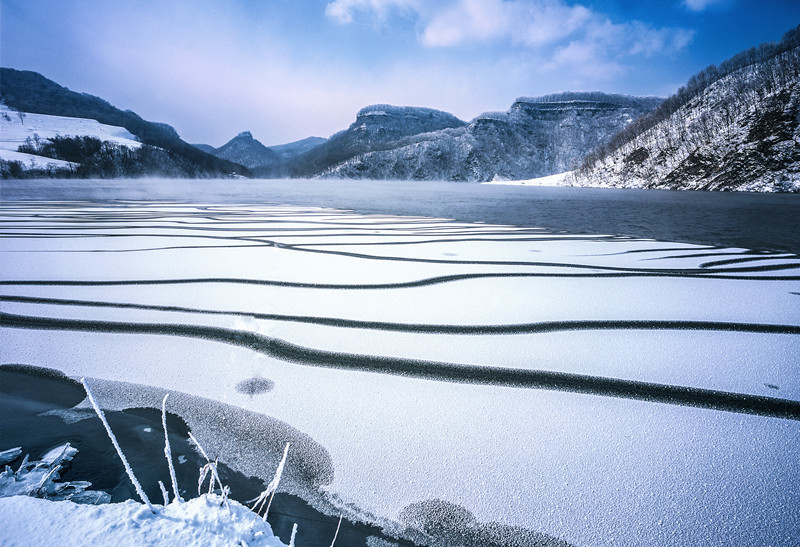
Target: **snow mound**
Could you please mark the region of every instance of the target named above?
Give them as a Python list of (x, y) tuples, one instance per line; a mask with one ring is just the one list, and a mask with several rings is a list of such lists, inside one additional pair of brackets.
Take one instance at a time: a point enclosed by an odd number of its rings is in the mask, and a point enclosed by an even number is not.
[(184, 503), (172, 503), (166, 506), (156, 506), (156, 514), (151, 513), (145, 505), (130, 500), (120, 504), (82, 505), (67, 501), (51, 501), (23, 496), (0, 498), (0, 527), (3, 531), (5, 545), (52, 545), (56, 537), (60, 545), (189, 545), (222, 546), (239, 545), (281, 547), (285, 546), (273, 533), (270, 525), (244, 506), (229, 499), (230, 510), (224, 505), (221, 497), (215, 494), (207, 494)]

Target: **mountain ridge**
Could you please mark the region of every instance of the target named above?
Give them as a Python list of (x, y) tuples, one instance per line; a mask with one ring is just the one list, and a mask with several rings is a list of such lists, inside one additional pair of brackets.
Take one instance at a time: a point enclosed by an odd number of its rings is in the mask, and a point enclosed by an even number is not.
[[(384, 138), (371, 146), (351, 147), (348, 154), (329, 155), (324, 162), (302, 165), (306, 157), (298, 157), (288, 171), (296, 175), (338, 178), (407, 179), (422, 180), (489, 181), (496, 176), (521, 179), (553, 174), (569, 169), (602, 140), (659, 104), (659, 98), (608, 94), (600, 92), (566, 92), (538, 97), (519, 97), (506, 112), (485, 112), (469, 122), (453, 123), (448, 126), (420, 132), (385, 130), (383, 134), (370, 127), (368, 117), (381, 115), (388, 105), (376, 105), (360, 110), (354, 123), (346, 130), (331, 137), (331, 141), (347, 138), (356, 139), (355, 133), (363, 124), (365, 132), (373, 139)], [(392, 112), (404, 112), (402, 107), (390, 107)]]

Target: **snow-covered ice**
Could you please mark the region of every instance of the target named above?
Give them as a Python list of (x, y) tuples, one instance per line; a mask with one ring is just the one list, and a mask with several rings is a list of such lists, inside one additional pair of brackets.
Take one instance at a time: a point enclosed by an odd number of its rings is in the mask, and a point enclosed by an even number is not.
[[(51, 367), (74, 377), (88, 376), (101, 387), (108, 408), (148, 405), (159, 409), (164, 390), (190, 394), (280, 420), (323, 446), (334, 468), (309, 501), (401, 532), (415, 509), (436, 500), (510, 536), (528, 529), (580, 545), (787, 544), (800, 535), (800, 474), (794, 472), (800, 457), (800, 383), (795, 369), (800, 355), (800, 260), (793, 255), (601, 235), (554, 234), (538, 229), (285, 206), (148, 203), (12, 203), (0, 208), (2, 268), (3, 362)], [(222, 461), (268, 481), (272, 476), (234, 443), (215, 446)], [(537, 385), (529, 378), (538, 373), (583, 375), (575, 387)], [(272, 388), (255, 393), (236, 388), (254, 377)], [(205, 420), (219, 430), (225, 419), (185, 417), (193, 431)], [(694, 394), (691, 403), (669, 394), (674, 387)], [(609, 378), (623, 396), (593, 385)], [(738, 401), (727, 405), (709, 402), (718, 395)], [(794, 409), (785, 414), (773, 410), (784, 403)], [(274, 439), (273, 453), (290, 439)], [(291, 477), (280, 488), (297, 488)]]

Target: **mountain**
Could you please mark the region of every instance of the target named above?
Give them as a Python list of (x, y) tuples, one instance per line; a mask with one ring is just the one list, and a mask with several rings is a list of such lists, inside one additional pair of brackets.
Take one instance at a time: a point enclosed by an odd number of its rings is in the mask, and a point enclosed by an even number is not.
[(206, 144), (201, 144), (193, 143), (192, 146), (201, 150), (202, 151), (213, 155), (213, 153), (216, 149), (214, 146)]
[(350, 178), (488, 181), (497, 176), (508, 178), (530, 178), (562, 172), (574, 167), (589, 151), (640, 116), (656, 107), (661, 99), (592, 93), (572, 92), (533, 98), (519, 98), (507, 112), (482, 114), (467, 124), (447, 113), (425, 109), (376, 105), (361, 110), (352, 125), (309, 153), (298, 156), (289, 162), (288, 174), (296, 176), (313, 176)]
[(239, 134), (224, 145), (218, 148), (205, 144), (193, 144), (197, 148), (213, 155), (242, 165), (249, 168), (265, 168), (275, 172), (285, 169), (284, 162), (308, 151), (326, 142), (327, 138), (311, 137), (285, 144), (267, 147), (253, 137), (249, 130)]
[(183, 141), (172, 127), (166, 124), (146, 121), (130, 110), (122, 111), (101, 98), (87, 94), (74, 92), (46, 78), (39, 73), (0, 67), (0, 97), (7, 106), (22, 112), (72, 118), (92, 119), (106, 125), (121, 127), (133, 134), (143, 143), (157, 147), (178, 155), (186, 161), (196, 165), (207, 175), (246, 174), (247, 170), (241, 166), (206, 153)]
[(613, 137), (608, 143), (588, 155), (582, 167), (567, 179), (572, 185), (705, 190), (800, 191), (800, 26), (786, 34), (779, 43), (769, 43), (747, 50), (716, 66), (711, 66), (692, 77), (687, 84), (655, 110)]
[(244, 166), (250, 168), (260, 167), (281, 162), (283, 158), (277, 153), (264, 145), (253, 137), (249, 131), (245, 131), (240, 133), (235, 137), (219, 148), (215, 149), (212, 153), (215, 156)]
[(326, 142), (327, 139), (319, 137), (312, 137), (314, 136), (286, 144), (269, 146), (269, 148), (279, 154), (282, 159), (286, 160), (304, 153)]
[(451, 114), (429, 108), (385, 105), (379, 104), (363, 108), (357, 113), (355, 121), (348, 128), (333, 135), (328, 140), (304, 153), (291, 158), (283, 165), (278, 167), (279, 171), (267, 169), (254, 171), (257, 175), (305, 177), (319, 176), (339, 164), (373, 151), (391, 149), (397, 146), (399, 140), (406, 137), (455, 128), (463, 127), (466, 123)]

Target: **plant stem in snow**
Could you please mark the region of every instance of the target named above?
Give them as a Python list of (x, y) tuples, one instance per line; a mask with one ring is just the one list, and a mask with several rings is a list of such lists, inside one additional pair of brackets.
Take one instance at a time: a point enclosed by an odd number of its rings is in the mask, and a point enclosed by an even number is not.
[(340, 518), (337, 526), (336, 531), (334, 536), (330, 547), (334, 547), (334, 545), (338, 535), (342, 520), (342, 515), (340, 515)]
[(207, 464), (212, 473), (212, 478), (211, 480), (212, 486), (215, 478), (221, 490), (224, 488), (218, 475), (216, 470), (216, 466), (211, 462), (207, 454), (194, 436), (189, 431), (189, 437), (194, 443), (198, 448), (201, 453), (207, 461)]
[(295, 547), (295, 538), (297, 530), (297, 523), (294, 523), (290, 539), (289, 547)]
[(207, 461), (207, 463), (200, 471), (201, 475), (198, 484), (198, 496), (200, 493), (200, 486), (204, 479), (206, 471), (210, 469), (212, 476), (209, 485), (209, 495), (213, 492), (214, 479), (218, 483), (223, 501), (231, 515), (233, 514), (227, 499), (229, 491), (228, 487), (223, 486), (217, 472), (217, 466), (216, 461), (212, 463), (204, 449), (190, 431), (189, 433), (189, 437), (195, 444)]
[(287, 441), (282, 458), (278, 466), (274, 477), (267, 489), (272, 491), (265, 511), (262, 519), (265, 521), (278, 486), (280, 481), (287, 457), (290, 444)]
[(262, 518), (265, 522), (273, 498), (279, 484), (288, 454), (290, 443), (287, 443), (285, 447), (282, 459), (279, 463), (272, 481), (268, 484), (266, 488), (258, 497), (253, 500), (249, 500), (248, 502), (253, 501), (255, 502), (251, 508), (256, 514), (260, 513), (269, 496), (269, 502)]
[(162, 422), (165, 439), (165, 446), (164, 451), (167, 461), (175, 500), (179, 503), (183, 501), (179, 493), (174, 466), (172, 460), (170, 443), (168, 438), (165, 407), (167, 398), (170, 393), (166, 393), (162, 402)]
[(160, 479), (158, 482), (163, 498), (165, 507), (170, 504), (169, 503), (169, 498), (168, 493), (162, 481)]
[(85, 379), (81, 377), (81, 382), (94, 409), (104, 426), (115, 448), (123, 463), (125, 469), (138, 494), (154, 515), (156, 512), (153, 507), (135, 476), (122, 451), (103, 413), (97, 404)]

